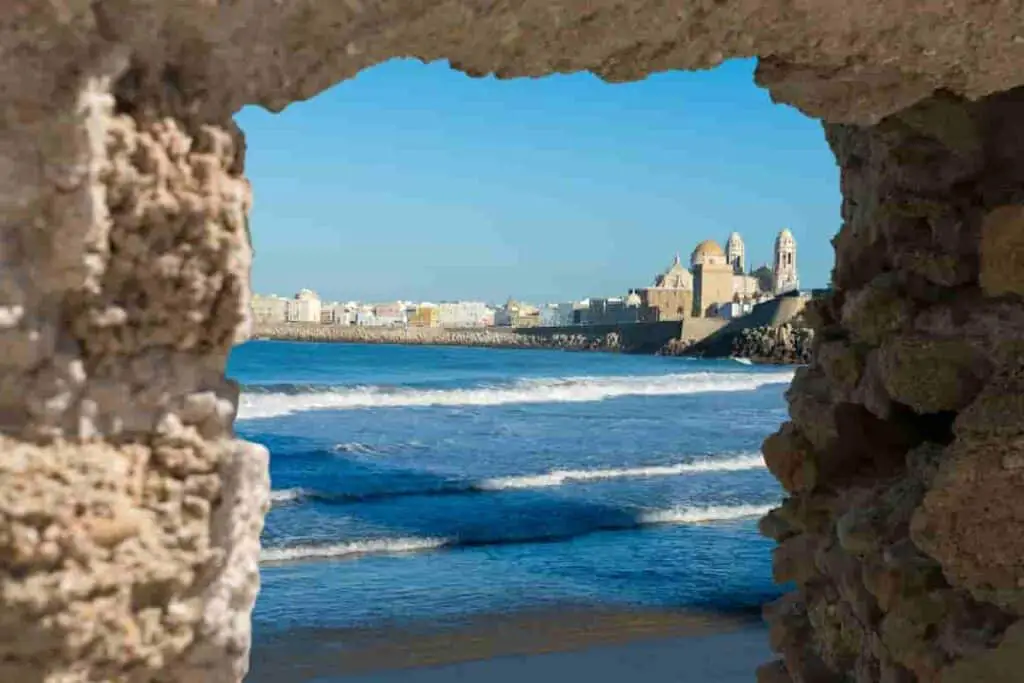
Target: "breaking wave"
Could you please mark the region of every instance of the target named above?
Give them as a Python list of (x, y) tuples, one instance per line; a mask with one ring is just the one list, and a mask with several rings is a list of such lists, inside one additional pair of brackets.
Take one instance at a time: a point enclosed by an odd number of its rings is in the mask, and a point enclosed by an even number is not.
[(260, 562), (280, 562), (307, 559), (319, 559), (338, 558), (374, 554), (400, 554), (435, 549), (448, 545), (447, 539), (427, 538), (386, 538), (382, 539), (372, 539), (318, 546), (304, 546), (273, 548), (266, 548), (261, 551)]
[(265, 563), (284, 562), (311, 559), (342, 559), (370, 555), (402, 554), (444, 549), (562, 542), (600, 532), (633, 530), (653, 526), (675, 524), (696, 524), (733, 521), (763, 516), (775, 505), (739, 505), (735, 506), (682, 507), (641, 512), (630, 522), (610, 523), (568, 533), (513, 537), (469, 538), (412, 537), (367, 539), (331, 544), (265, 548), (261, 552), (260, 561)]
[(542, 473), (492, 478), (466, 482), (452, 481), (426, 487), (359, 492), (329, 492), (310, 489), (294, 488), (271, 491), (271, 500), (275, 505), (307, 500), (341, 503), (351, 503), (414, 496), (473, 494), (514, 490), (557, 487), (561, 485), (615, 479), (640, 478), (651, 478), (709, 473), (745, 471), (764, 468), (764, 462), (760, 454), (749, 453), (725, 458), (705, 458), (677, 464), (588, 470), (554, 470)]
[(289, 488), (291, 489), (273, 490), (270, 493), (270, 501), (273, 505), (296, 501), (304, 497), (306, 490), (299, 488)]
[(269, 418), (317, 409), (353, 409), (426, 406), (486, 406), (531, 403), (595, 402), (623, 396), (658, 396), (713, 392), (751, 391), (766, 385), (789, 383), (794, 372), (786, 370), (765, 372), (704, 372), (649, 376), (591, 377), (573, 377), (518, 380), (512, 384), (458, 389), (418, 389), (371, 386), (337, 387), (319, 385), (269, 385), (244, 387), (239, 406), (238, 419)]
[(631, 468), (619, 468), (588, 470), (555, 470), (541, 474), (504, 477), (483, 480), (475, 485), (477, 489), (491, 491), (530, 488), (542, 488), (560, 486), (567, 483), (577, 483), (611, 479), (634, 478), (649, 478), (704, 473), (739, 471), (764, 468), (763, 458), (758, 454), (746, 454), (737, 457), (718, 459), (706, 459), (669, 465), (656, 465)]

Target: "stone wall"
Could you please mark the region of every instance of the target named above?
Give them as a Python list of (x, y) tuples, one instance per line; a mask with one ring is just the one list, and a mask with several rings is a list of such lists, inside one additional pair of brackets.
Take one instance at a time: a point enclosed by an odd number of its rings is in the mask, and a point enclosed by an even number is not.
[(255, 338), (292, 341), (455, 346), (624, 352), (629, 353), (655, 353), (670, 339), (678, 337), (684, 325), (678, 322), (669, 322), (522, 328), (480, 328), (452, 329), (448, 328), (339, 326), (311, 324), (256, 324), (251, 332)]
[(245, 334), (250, 256), (247, 222), (251, 191), (242, 174), (244, 143), (231, 119), (204, 120), (173, 92), (149, 89), (129, 70), (120, 80), (96, 77), (85, 86), (59, 136), (41, 140), (52, 147), (44, 188), (24, 198), (25, 222), (7, 204), (2, 225), (3, 258), (15, 268), (0, 268), (0, 335), (0, 653), (0, 681), (238, 681), (246, 671), (250, 612), (258, 587), (259, 534), (268, 499), (267, 454), (263, 448), (232, 439), (237, 390), (222, 374), (231, 346)]
[(1024, 292), (1023, 134), (1024, 16), (1018, 3), (956, 0), (941, 3), (666, 0), (368, 1), (190, 0), (9, 0), (0, 14), (0, 524), (0, 680), (30, 683), (239, 681), (247, 665), (250, 613), (257, 584), (258, 539), (267, 497), (266, 452), (232, 439), (236, 389), (222, 377), (229, 347), (247, 334), (249, 248), (243, 142), (230, 117), (246, 103), (277, 110), (396, 56), (445, 60), (469, 75), (526, 76), (589, 71), (611, 81), (637, 80), (659, 70), (709, 68), (728, 58), (761, 55), (755, 79), (777, 100), (832, 122), (825, 130), (842, 168), (845, 224), (836, 241), (835, 295), (817, 308), (815, 363), (799, 373), (789, 394), (791, 421), (764, 444), (767, 463), (793, 495), (762, 526), (779, 543), (775, 573), (797, 589), (770, 609), (773, 644), (785, 658), (760, 670), (762, 681), (1018, 681), (1024, 652), (1021, 593), (1024, 582), (1024, 428), (1021, 296)]
[(836, 238), (835, 291), (828, 299), (811, 304), (809, 313), (816, 331), (814, 363), (798, 372), (788, 393), (790, 420), (763, 444), (766, 463), (790, 494), (785, 503), (762, 521), (762, 531), (780, 542), (774, 553), (775, 578), (796, 588), (766, 609), (773, 646), (784, 659), (761, 669), (759, 681), (1007, 682), (1021, 680), (1024, 663), (1024, 355), (1024, 138), (1024, 89), (1017, 89), (971, 104), (941, 93), (871, 128), (826, 124), (826, 134), (842, 169), (844, 225)]

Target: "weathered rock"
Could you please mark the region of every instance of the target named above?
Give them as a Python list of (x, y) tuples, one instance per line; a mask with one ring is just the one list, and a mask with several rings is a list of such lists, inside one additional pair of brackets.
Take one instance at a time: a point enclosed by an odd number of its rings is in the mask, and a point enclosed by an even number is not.
[(1014, 294), (1024, 297), (1024, 205), (1001, 206), (992, 211), (986, 216), (981, 228), (982, 235), (981, 250), (980, 283), (986, 294), (994, 296), (1005, 294)]
[(996, 647), (969, 658), (961, 659), (942, 671), (939, 680), (943, 683), (973, 683), (977, 681), (988, 683), (1012, 683), (1020, 680), (1021, 672), (1024, 668), (1024, 620), (1021, 620), (1006, 630), (1004, 636)]
[(749, 359), (756, 363), (769, 364), (805, 364), (810, 361), (814, 336), (814, 330), (798, 321), (775, 326), (758, 327), (742, 330), (732, 342), (730, 356)]
[[(1021, 613), (1020, 401), (1010, 393), (1023, 322), (1020, 211), (1024, 203), (1024, 70), (1024, 15), (1016, 4), (957, 0), (921, 9), (892, 3), (830, 3), (580, 2), (279, 2), (275, 0), (119, 2), (13, 2), (0, 20), (0, 337), (0, 679), (22, 681), (238, 681), (245, 672), (262, 511), (267, 507), (266, 453), (233, 441), (230, 425), (238, 391), (223, 379), (229, 346), (248, 335), (249, 187), (244, 175), (244, 143), (230, 116), (247, 103), (277, 110), (396, 55), (445, 60), (471, 75), (526, 76), (589, 70), (610, 81), (635, 80), (660, 70), (711, 67), (730, 57), (761, 55), (756, 78), (775, 98), (830, 120), (824, 130), (841, 168), (843, 226), (836, 237), (835, 289), (812, 325), (825, 339), (862, 343), (866, 366), (851, 390), (852, 371), (827, 350), (798, 377), (789, 395), (793, 422), (820, 456), (816, 486), (779, 507), (779, 515), (805, 536), (780, 533), (786, 552), (821, 548), (820, 571), (784, 570), (799, 582), (799, 604), (773, 623), (772, 637), (795, 683), (835, 680), (1006, 681), (1019, 679), (1020, 628), (1005, 621)], [(880, 507), (882, 545), (842, 531), (859, 554), (836, 553), (835, 518), (848, 513), (848, 490), (877, 492), (862, 504)], [(876, 623), (868, 619), (852, 568), (859, 562), (901, 574)], [(926, 563), (894, 563), (902, 533), (939, 563), (950, 586), (938, 586)], [(910, 532), (886, 492), (902, 490), (916, 502), (914, 486), (928, 488)], [(564, 340), (566, 344), (621, 349), (622, 339)], [(755, 342), (773, 355), (778, 341), (766, 336)], [(872, 488), (902, 476), (911, 487)], [(924, 442), (940, 444), (942, 452), (917, 450)], [(947, 446), (954, 417), (956, 442)]]
[(899, 338), (885, 343), (879, 350), (879, 365), (886, 390), (891, 397), (921, 413), (955, 410), (965, 407), (981, 388), (989, 370), (987, 360), (970, 345), (961, 341), (945, 341)]
[(813, 489), (817, 480), (817, 469), (813, 447), (792, 422), (786, 422), (779, 431), (768, 437), (761, 446), (765, 462), (769, 470), (788, 491), (795, 492)]

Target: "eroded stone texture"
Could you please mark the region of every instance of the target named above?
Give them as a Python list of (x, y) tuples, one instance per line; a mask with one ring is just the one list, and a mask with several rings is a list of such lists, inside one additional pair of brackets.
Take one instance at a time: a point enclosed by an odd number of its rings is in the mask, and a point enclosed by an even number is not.
[(524, 0), (517, 2), (366, 0), (8, 0), (0, 14), (0, 477), (0, 681), (236, 681), (244, 670), (261, 520), (267, 497), (265, 453), (230, 438), (236, 391), (222, 376), (229, 345), (245, 335), (248, 189), (242, 174), (242, 138), (229, 119), (245, 103), (277, 110), (390, 58), (447, 59), (466, 74), (513, 77), (588, 70), (610, 81), (636, 80), (659, 70), (712, 67), (731, 57), (761, 56), (756, 78), (776, 99), (833, 122), (879, 125), (869, 128), (829, 125), (825, 131), (842, 167), (845, 224), (836, 241), (835, 293), (807, 315), (816, 319), (817, 361), (799, 375), (789, 395), (792, 423), (765, 447), (767, 461), (792, 495), (761, 527), (780, 542), (777, 575), (798, 582), (797, 590), (769, 608), (773, 644), (785, 660), (761, 668), (761, 681), (1014, 681), (1021, 657), (1022, 523), (1020, 428), (1021, 228), (1024, 200), (1023, 98), (1024, 13), (1018, 3), (975, 0), (918, 3), (761, 0)]
[(193, 115), (179, 92), (155, 89), (125, 61), (113, 60), (107, 72), (86, 77), (52, 158), (46, 157), (43, 182), (21, 212), (3, 213), (3, 256), (17, 265), (0, 271), (0, 323), (4, 323), (0, 387), (0, 680), (48, 683), (83, 681), (239, 681), (245, 671), (249, 644), (249, 615), (258, 585), (259, 537), (269, 489), (265, 449), (232, 439), (237, 389), (222, 376), (228, 350), (246, 332), (250, 251), (247, 227), (250, 192), (242, 173), (244, 143), (230, 120), (208, 121)]
[[(766, 611), (787, 675), (794, 681), (939, 682), (1019, 679), (1024, 646), (1019, 629), (1024, 610), (1024, 346), (1021, 342), (1024, 303), (1017, 288), (1024, 202), (1024, 141), (1015, 122), (1024, 120), (1024, 88), (969, 103), (944, 93), (869, 127), (826, 125), (826, 134), (842, 168), (844, 226), (836, 238), (835, 290), (809, 316), (817, 328), (815, 362), (798, 374), (788, 394), (791, 421), (764, 443), (765, 462), (794, 496), (761, 523), (762, 532), (781, 541), (774, 557), (776, 579), (794, 583), (797, 590)], [(778, 678), (779, 665), (764, 666), (761, 676)]]

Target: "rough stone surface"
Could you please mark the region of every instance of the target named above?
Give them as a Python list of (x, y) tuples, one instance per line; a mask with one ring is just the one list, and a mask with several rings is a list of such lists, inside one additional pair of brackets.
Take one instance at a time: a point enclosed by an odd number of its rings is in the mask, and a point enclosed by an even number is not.
[(792, 494), (761, 528), (781, 542), (776, 572), (797, 588), (767, 609), (773, 646), (785, 662), (761, 668), (761, 679), (805, 681), (1011, 681), (1020, 672), (1024, 518), (1021, 500), (1022, 349), (1021, 208), (1024, 204), (1024, 15), (1018, 3), (963, 0), (927, 4), (688, 0), (560, 0), (553, 2), (238, 0), (10, 0), (0, 18), (0, 471), (0, 679), (46, 683), (86, 681), (238, 681), (246, 669), (250, 609), (257, 585), (258, 537), (267, 498), (266, 452), (231, 438), (237, 391), (222, 375), (230, 345), (247, 334), (249, 188), (244, 178), (244, 143), (230, 116), (246, 103), (277, 110), (393, 57), (445, 60), (468, 74), (513, 77), (588, 70), (610, 81), (635, 80), (660, 70), (712, 67), (731, 57), (760, 56), (756, 78), (774, 97), (831, 122), (824, 131), (842, 169), (843, 227), (836, 239), (835, 291), (812, 309), (816, 358), (788, 392), (792, 423), (765, 455)]
[[(842, 169), (844, 226), (836, 238), (835, 292), (808, 316), (816, 330), (814, 360), (796, 376), (788, 393), (791, 421), (763, 444), (766, 463), (792, 496), (761, 523), (761, 532), (780, 541), (773, 558), (776, 579), (797, 585), (790, 607), (768, 609), (773, 644), (792, 680), (894, 681), (1000, 681), (1018, 678), (1024, 650), (1019, 621), (1024, 612), (1024, 355), (1019, 341), (1024, 308), (1019, 291), (1020, 206), (1024, 197), (1024, 148), (1012, 121), (1024, 115), (1024, 90), (1013, 90), (971, 104), (942, 93), (870, 128), (828, 124), (825, 130)], [(764, 676), (778, 676), (777, 665), (765, 665)]]
[[(251, 192), (242, 173), (244, 142), (230, 118), (210, 120), (198, 116), (178, 89), (141, 89), (128, 59), (109, 55), (77, 64), (80, 84), (58, 72), (26, 85), (22, 110), (4, 100), (5, 127), (0, 130), (0, 236), (0, 383), (0, 680), (53, 682), (96, 681), (239, 681), (246, 671), (250, 638), (249, 614), (258, 588), (259, 536), (268, 502), (267, 451), (231, 438), (238, 390), (222, 376), (230, 346), (246, 335), (250, 252), (247, 224)], [(73, 96), (59, 120), (46, 122), (48, 102), (28, 107), (32, 88), (47, 88), (58, 77)], [(36, 39), (58, 46), (90, 41), (69, 5), (66, 26), (37, 26)], [(9, 141), (33, 131), (34, 151)], [(39, 18), (22, 14), (23, 30)]]

